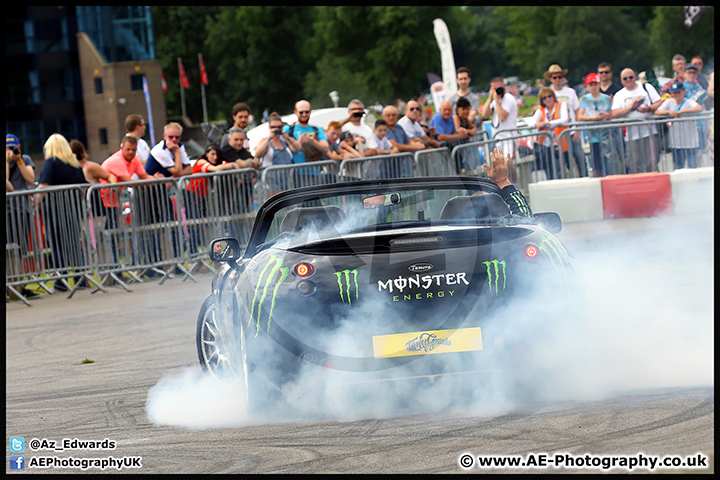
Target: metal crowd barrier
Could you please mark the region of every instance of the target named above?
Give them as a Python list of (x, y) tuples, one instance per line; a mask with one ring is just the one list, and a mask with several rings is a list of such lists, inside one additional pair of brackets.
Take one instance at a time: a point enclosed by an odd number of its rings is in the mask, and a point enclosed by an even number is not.
[[(488, 162), (489, 153), (497, 144), (513, 156), (509, 179), (527, 193), (529, 184), (551, 178), (573, 178), (591, 174), (625, 174), (633, 169), (627, 158), (632, 154), (647, 160), (645, 168), (655, 171), (668, 172), (678, 168), (712, 165), (715, 138), (709, 134), (714, 111), (679, 118), (657, 117), (637, 121), (615, 120), (588, 124), (572, 123), (556, 139), (552, 131), (521, 127), (511, 137), (489, 139), (457, 145), (450, 151), (446, 148), (347, 160), (271, 166), (263, 170), (259, 180), (254, 169), (233, 170), (166, 179), (156, 179), (114, 184), (72, 185), (6, 193), (6, 288), (27, 305), (31, 303), (21, 294), (24, 286), (35, 283), (47, 293), (64, 288), (71, 298), (78, 287), (93, 285), (104, 292), (109, 279), (129, 291), (128, 283), (141, 281), (142, 274), (161, 276), (161, 283), (171, 275), (180, 274), (195, 281), (193, 273), (203, 266), (215, 270), (208, 260), (207, 246), (213, 238), (230, 235), (246, 244), (259, 205), (276, 193), (288, 189), (362, 179), (389, 178), (393, 176), (416, 176), (487, 175), (481, 165)], [(653, 141), (640, 146), (637, 152), (620, 136), (625, 129), (654, 127), (658, 132)], [(561, 152), (558, 146), (565, 139), (569, 145), (567, 154)], [(572, 136), (577, 133), (582, 139), (570, 148)]]
[(398, 178), (406, 178), (416, 176), (413, 154), (408, 152), (401, 153), (368, 157), (349, 159), (344, 160), (340, 162), (339, 170), (340, 176), (346, 180), (355, 179), (361, 179), (366, 180), (375, 179)]
[(91, 284), (101, 289), (101, 285), (91, 277), (90, 245), (88, 239), (89, 224), (85, 204), (86, 185), (72, 185), (51, 187), (26, 191), (6, 193), (6, 288), (26, 304), (30, 305), (21, 291), (27, 284), (36, 283), (48, 293), (52, 291), (47, 283), (53, 282), (55, 291), (66, 291), (72, 297), (77, 288)]
[(452, 159), (450, 150), (446, 147), (436, 149), (416, 151), (414, 157), (417, 168), (417, 172), (416, 176), (420, 177), (433, 176), (448, 176), (457, 175), (458, 171)]
[(339, 161), (329, 160), (286, 165), (272, 165), (262, 170), (261, 177), (255, 188), (255, 203), (257, 207), (276, 193), (291, 189), (309, 186), (329, 184), (338, 182)]

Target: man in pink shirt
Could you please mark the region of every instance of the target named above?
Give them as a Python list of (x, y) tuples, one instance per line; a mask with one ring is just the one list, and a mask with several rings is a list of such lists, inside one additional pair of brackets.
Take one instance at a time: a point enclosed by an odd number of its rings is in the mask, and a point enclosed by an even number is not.
[[(117, 177), (117, 182), (126, 182), (133, 181), (132, 175), (136, 174), (138, 178), (143, 180), (155, 178), (147, 174), (140, 160), (136, 155), (138, 139), (130, 135), (126, 135), (122, 140), (121, 147), (118, 151), (106, 159), (102, 164), (103, 168)], [(106, 211), (106, 218), (105, 229), (111, 230), (119, 228), (121, 211), (117, 196), (118, 192), (122, 191), (123, 187), (115, 187), (111, 188), (103, 188), (101, 192), (102, 201)], [(117, 250), (113, 237), (112, 246), (114, 259), (117, 264), (118, 261)], [(107, 184), (107, 181), (100, 179), (100, 183)], [(158, 175), (162, 178), (162, 174)]]

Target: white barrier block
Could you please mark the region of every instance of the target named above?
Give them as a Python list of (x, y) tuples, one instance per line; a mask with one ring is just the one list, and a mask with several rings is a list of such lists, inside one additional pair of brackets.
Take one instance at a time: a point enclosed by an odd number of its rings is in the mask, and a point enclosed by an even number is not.
[(603, 220), (604, 216), (601, 186), (599, 178), (579, 178), (575, 179), (563, 179), (537, 182), (529, 185), (530, 206), (534, 212), (558, 212), (563, 222), (577, 222)]
[(701, 168), (691, 168), (676, 170), (669, 173), (672, 192), (672, 197), (674, 208), (676, 214), (683, 214), (705, 212), (714, 212), (714, 167), (703, 167)]

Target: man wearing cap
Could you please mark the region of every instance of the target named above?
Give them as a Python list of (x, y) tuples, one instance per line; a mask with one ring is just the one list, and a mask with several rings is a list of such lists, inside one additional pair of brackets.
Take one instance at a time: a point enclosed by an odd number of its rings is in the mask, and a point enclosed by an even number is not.
[[(6, 134), (6, 171), (8, 180), (14, 191), (32, 190), (35, 179), (34, 165), (30, 156), (22, 154), (21, 146), (18, 137), (12, 134)], [(29, 249), (30, 233), (32, 222), (32, 207), (27, 196), (6, 198), (6, 211), (10, 220), (7, 224), (7, 243), (20, 245), (22, 255), (26, 255)], [(28, 298), (38, 297), (37, 293), (23, 287), (19, 293)]]
[[(713, 108), (714, 100), (710, 98), (705, 89), (701, 86), (697, 80), (699, 73), (699, 68), (696, 64), (692, 63), (685, 67), (684, 81), (683, 84), (685, 91), (685, 97), (693, 100), (701, 106), (703, 110)], [(706, 148), (707, 131), (708, 127), (706, 120), (698, 120), (697, 123), (699, 138), (699, 143), (698, 154), (701, 155)]]
[[(669, 128), (669, 144), (673, 152), (673, 162), (676, 169), (685, 168), (686, 163), (688, 168), (697, 168), (697, 152), (700, 145), (697, 125), (696, 121), (681, 121), (679, 122), (671, 122)], [(669, 89), (671, 97), (663, 102), (655, 112), (655, 115), (662, 116), (668, 115), (676, 119), (683, 114), (700, 113), (703, 107), (690, 98), (686, 97), (685, 85), (681, 82), (673, 82)]]
[[(545, 79), (549, 80), (556, 97), (556, 102), (566, 102), (569, 112), (570, 122), (576, 122), (579, 105), (579, 101), (576, 92), (571, 88), (564, 84), (566, 75), (568, 71), (557, 64), (552, 64), (544, 74)], [(572, 155), (578, 168), (578, 174), (581, 178), (587, 176), (587, 172), (584, 152), (582, 148), (580, 132), (575, 132), (571, 134), (572, 146)], [(566, 166), (570, 169), (570, 165)]]
[[(612, 119), (612, 99), (607, 95), (600, 92), (600, 76), (596, 73), (589, 73), (585, 79), (585, 84), (590, 93), (586, 94), (580, 99), (577, 119), (581, 122), (598, 122)], [(594, 166), (594, 177), (602, 177), (608, 172), (612, 174), (617, 174), (617, 163), (611, 160), (610, 129), (592, 129), (587, 132), (590, 138), (592, 162)]]
[[(653, 86), (649, 84), (641, 85), (637, 83), (637, 74), (632, 68), (626, 68), (621, 71), (621, 80), (624, 87), (613, 96), (612, 110), (613, 118), (621, 118), (625, 120), (643, 120), (651, 117), (660, 105), (662, 99)], [(648, 125), (626, 126), (626, 139), (627, 152), (625, 169), (627, 173), (649, 172), (655, 170), (656, 160), (658, 151), (657, 132), (655, 124)]]

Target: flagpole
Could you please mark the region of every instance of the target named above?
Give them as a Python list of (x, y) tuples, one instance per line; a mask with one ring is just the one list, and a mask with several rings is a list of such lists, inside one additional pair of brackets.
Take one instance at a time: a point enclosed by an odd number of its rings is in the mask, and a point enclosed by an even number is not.
[(201, 53), (198, 53), (198, 57), (201, 70), (201, 92), (202, 98), (203, 116), (204, 122), (207, 123), (208, 119), (206, 99), (205, 88), (205, 83), (203, 79), (202, 80), (202, 75), (204, 71), (204, 65)]
[(182, 112), (183, 117), (186, 117), (186, 109), (184, 92), (184, 88), (182, 84), (182, 70), (181, 57), (177, 57), (180, 80), (180, 84)]

